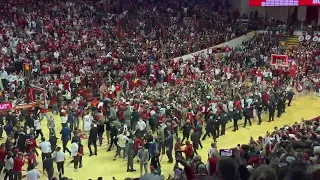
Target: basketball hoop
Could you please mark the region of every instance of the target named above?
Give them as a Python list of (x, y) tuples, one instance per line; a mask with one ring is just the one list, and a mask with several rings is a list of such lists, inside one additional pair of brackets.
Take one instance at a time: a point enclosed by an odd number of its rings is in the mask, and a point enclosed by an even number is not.
[(280, 65), (281, 67), (284, 66), (288, 66), (288, 56), (286, 55), (282, 55), (272, 54), (271, 57), (270, 65), (272, 65), (276, 67), (277, 69)]

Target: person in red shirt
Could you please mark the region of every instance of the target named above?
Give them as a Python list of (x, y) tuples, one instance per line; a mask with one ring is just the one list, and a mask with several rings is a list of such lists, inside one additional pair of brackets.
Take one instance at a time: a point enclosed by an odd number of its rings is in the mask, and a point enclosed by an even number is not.
[(135, 137), (134, 140), (134, 150), (135, 154), (137, 154), (140, 146), (143, 146), (143, 141), (139, 138)]
[(5, 145), (3, 142), (0, 147), (0, 171), (1, 173), (3, 169), (5, 164), (4, 160), (7, 154), (6, 150), (5, 149)]
[(29, 153), (30, 153), (38, 147), (37, 144), (37, 143), (32, 136), (31, 138), (27, 139), (25, 143), (26, 145), (26, 152)]
[(82, 144), (80, 142), (79, 144), (78, 155), (78, 159), (79, 163), (78, 161), (79, 165), (79, 168), (82, 168), (82, 158), (84, 154), (84, 149)]
[(28, 154), (27, 161), (28, 165), (27, 169), (28, 171), (32, 169), (32, 167), (35, 167), (37, 165), (36, 156), (34, 152), (30, 152), (32, 153)]
[(179, 138), (177, 138), (174, 148), (175, 152), (180, 151), (181, 151), (181, 139)]
[(262, 71), (259, 69), (256, 73), (256, 83), (259, 84), (260, 84), (263, 76)]
[(219, 159), (216, 153), (212, 153), (209, 155), (211, 155), (208, 159), (207, 164), (208, 165), (206, 165), (209, 171), (208, 170), (208, 175), (211, 176), (215, 175), (216, 173), (217, 166)]
[(191, 159), (193, 155), (193, 146), (190, 142), (190, 141), (187, 140), (186, 142), (186, 146), (184, 150), (181, 151), (184, 152), (186, 157), (186, 159)]
[(14, 160), (13, 169), (14, 179), (18, 180), (22, 180), (22, 167), (24, 166), (23, 153), (21, 152), (20, 151), (18, 155)]
[(116, 87), (116, 96), (117, 100), (120, 100), (121, 95), (122, 91), (122, 88), (120, 84), (117, 84)]

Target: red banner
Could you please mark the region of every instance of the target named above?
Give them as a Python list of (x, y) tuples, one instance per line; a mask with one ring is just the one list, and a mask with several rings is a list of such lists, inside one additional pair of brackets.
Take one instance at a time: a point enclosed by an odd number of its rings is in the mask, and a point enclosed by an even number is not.
[(4, 102), (6, 103), (0, 103), (0, 110), (11, 110), (13, 106), (12, 107), (12, 103), (8, 102)]

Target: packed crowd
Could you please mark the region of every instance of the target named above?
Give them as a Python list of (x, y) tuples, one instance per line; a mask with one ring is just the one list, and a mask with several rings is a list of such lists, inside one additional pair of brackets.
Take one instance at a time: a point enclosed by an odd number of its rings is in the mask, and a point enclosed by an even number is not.
[(273, 132), (266, 132), (265, 138), (260, 136), (257, 141), (251, 137), (248, 144), (238, 145), (234, 148), (219, 151), (215, 143), (213, 143), (208, 152), (208, 157), (207, 161), (203, 160), (199, 156), (195, 156), (191, 161), (187, 161), (183, 156), (177, 156), (176, 160), (185, 168), (182, 172), (180, 167), (175, 167), (175, 177), (171, 179), (224, 179), (233, 180), (237, 179), (246, 180), (251, 179), (255, 180), (260, 179), (272, 180), (281, 179), (309, 179), (311, 180), (318, 179), (319, 173), (319, 156), (320, 150), (318, 145), (319, 129), (319, 124), (320, 116), (309, 120), (301, 119), (301, 122), (296, 122), (291, 126), (287, 125), (283, 127), (275, 127)]
[[(279, 42), (281, 37), (279, 33), (257, 34), (252, 39), (226, 54), (195, 54), (194, 58), (185, 60), (172, 58), (216, 45), (241, 35), (261, 25), (252, 17), (257, 26), (247, 25), (238, 21), (239, 13), (230, 11), (224, 4), (210, 1), (186, 3), (178, 1), (103, 1), (99, 3), (83, 1), (8, 1), (1, 8), (0, 55), (2, 60), (1, 89), (5, 91), (5, 101), (12, 101), (16, 105), (36, 100), (49, 100), (52, 113), (60, 116), (62, 129), (56, 129), (57, 121), (48, 113), (46, 106), (37, 107), (30, 111), (16, 111), (4, 116), (1, 124), (8, 138), (5, 144), (1, 146), (0, 163), (5, 170), (6, 178), (21, 179), (25, 159), (27, 159), (27, 176), (41, 176), (34, 167), (38, 164), (36, 148), (41, 148), (43, 168), (49, 178), (55, 178), (53, 165), (55, 162), (61, 179), (64, 175), (65, 151), (70, 154), (75, 171), (82, 167), (83, 141), (87, 140), (90, 156), (97, 155), (97, 144), (102, 145), (105, 132), (110, 151), (116, 147), (115, 160), (120, 156), (128, 162), (127, 172), (134, 172), (134, 157), (139, 161), (141, 176), (150, 171), (154, 175), (161, 176), (160, 154), (166, 154), (170, 164), (175, 160), (185, 167), (183, 174), (180, 168), (175, 166), (175, 174), (191, 179), (201, 176), (220, 176), (226, 179), (235, 179), (235, 174), (225, 172), (226, 167), (236, 167), (230, 158), (221, 158), (217, 165), (217, 151), (211, 150), (209, 166), (200, 163), (202, 158), (197, 155), (197, 149), (202, 146), (201, 141), (210, 135), (215, 141), (219, 136), (224, 135), (227, 122), (232, 121), (234, 125), (234, 132), (238, 130), (238, 120), (245, 119), (244, 126), (252, 124), (250, 119), (255, 118), (261, 125), (261, 112), (269, 111), (269, 121), (273, 121), (276, 109), (278, 118), (285, 112), (287, 99), (289, 107), (295, 92), (295, 85), (300, 84), (311, 91), (319, 92), (320, 85), (318, 80), (319, 66), (314, 66), (313, 56), (317, 49), (313, 43), (305, 43), (296, 49), (286, 50)], [(289, 139), (285, 136), (290, 134), (305, 133), (295, 127), (277, 131), (273, 135), (283, 138), (267, 137), (263, 141), (268, 147), (262, 154), (265, 161), (272, 156), (267, 149), (272, 147), (275, 152), (280, 152), (280, 143)], [(260, 138), (260, 144), (236, 149), (232, 149), (232, 155), (240, 167), (245, 167), (245, 160), (249, 160), (264, 146)], [(293, 60), (287, 68), (269, 66), (271, 54), (288, 54)], [(45, 89), (45, 93), (41, 92), (38, 99), (29, 94), (30, 84)], [(24, 63), (30, 63), (32, 69), (27, 82), (22, 71)], [(50, 135), (47, 139), (43, 136), (41, 123), (46, 119)], [(62, 147), (57, 147), (57, 136), (61, 134)], [(267, 21), (271, 28), (279, 22), (271, 21)], [(185, 160), (198, 163), (199, 167), (193, 165)], [(244, 179), (250, 175), (246, 173), (239, 178)], [(67, 147), (71, 140), (71, 150)], [(248, 172), (250, 167), (241, 170)], [(182, 138), (178, 135), (181, 128)], [(41, 139), (39, 146), (36, 140)], [(218, 172), (213, 170), (218, 166)]]

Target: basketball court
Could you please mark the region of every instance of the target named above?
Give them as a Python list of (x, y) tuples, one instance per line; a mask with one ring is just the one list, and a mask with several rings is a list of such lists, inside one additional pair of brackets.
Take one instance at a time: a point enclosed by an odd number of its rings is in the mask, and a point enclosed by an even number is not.
[[(225, 136), (218, 138), (218, 148), (230, 148), (234, 147), (238, 144), (248, 143), (251, 135), (255, 140), (259, 136), (264, 136), (267, 131), (272, 131), (275, 126), (281, 127), (287, 124), (292, 124), (297, 121), (300, 121), (301, 117), (309, 119), (320, 115), (320, 99), (313, 100), (313, 96), (309, 95), (310, 96), (296, 97), (291, 106), (286, 108), (286, 112), (280, 119), (276, 118), (274, 122), (268, 123), (266, 114), (262, 115), (263, 121), (261, 126), (257, 125), (258, 123), (254, 120), (252, 120), (252, 126), (248, 126), (246, 129), (240, 126), (239, 131), (233, 133), (231, 123), (228, 124), (228, 128)], [(83, 167), (78, 172), (74, 172), (73, 168), (73, 164), (68, 163), (71, 159), (69, 155), (67, 155), (67, 162), (65, 165), (65, 172), (66, 176), (75, 180), (86, 180), (90, 179), (94, 180), (101, 176), (106, 180), (111, 180), (113, 176), (118, 180), (122, 180), (128, 177), (139, 177), (139, 164), (135, 163), (134, 167), (137, 171), (133, 173), (126, 172), (127, 168), (126, 162), (119, 158), (115, 161), (112, 160), (115, 154), (114, 150), (110, 152), (106, 152), (107, 146), (106, 142), (100, 147), (98, 147), (98, 156), (88, 156), (89, 154), (86, 140), (82, 140), (84, 147), (85, 156), (83, 158)], [(205, 163), (207, 157), (207, 153), (211, 143), (214, 142), (209, 137), (203, 142), (204, 148), (198, 151)], [(167, 175), (172, 172), (173, 164), (167, 164), (168, 160), (166, 156), (163, 156), (161, 162), (163, 175)], [(40, 163), (37, 168), (42, 174), (41, 180), (47, 180), (47, 178), (41, 169), (41, 157), (37, 157)], [(61, 128), (59, 116), (54, 116), (56, 123), (56, 131), (59, 132)], [(46, 124), (46, 120), (42, 121), (42, 125), (45, 137), (48, 137), (48, 132)], [(61, 140), (57, 143), (61, 146)], [(69, 143), (69, 149), (72, 144)], [(57, 174), (57, 170), (55, 169), (55, 174)], [(239, 122), (242, 124), (243, 120)]]

